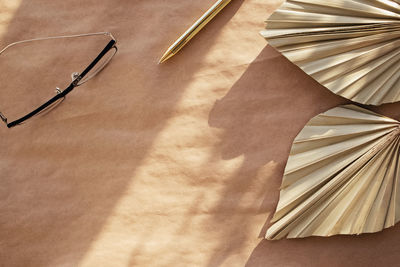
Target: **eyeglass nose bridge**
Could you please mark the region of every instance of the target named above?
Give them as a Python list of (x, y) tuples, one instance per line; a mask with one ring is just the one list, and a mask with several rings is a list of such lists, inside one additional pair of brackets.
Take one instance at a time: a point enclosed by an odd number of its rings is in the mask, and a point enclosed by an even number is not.
[(71, 74), (72, 84), (75, 87), (80, 85), (79, 82), (80, 82), (82, 78), (80, 73), (76, 72), (74, 72)]
[(7, 124), (7, 119), (0, 111), (0, 118), (3, 122)]
[(79, 76), (80, 74), (77, 72), (73, 72), (71, 75), (71, 77), (72, 81), (76, 80)]

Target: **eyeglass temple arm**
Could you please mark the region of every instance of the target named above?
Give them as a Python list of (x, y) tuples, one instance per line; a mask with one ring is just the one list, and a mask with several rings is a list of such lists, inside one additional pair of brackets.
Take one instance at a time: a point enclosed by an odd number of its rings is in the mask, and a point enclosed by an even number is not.
[(48, 37), (44, 37), (31, 39), (14, 42), (10, 44), (7, 45), (7, 46), (0, 50), (0, 54), (1, 54), (9, 48), (16, 45), (25, 43), (30, 42), (37, 41), (41, 41), (55, 39), (75, 38), (78, 37), (86, 37), (90, 36), (103, 35), (109, 36), (112, 40), (116, 40), (115, 39), (111, 32), (96, 32), (94, 33), (78, 34), (72, 35), (54, 36)]

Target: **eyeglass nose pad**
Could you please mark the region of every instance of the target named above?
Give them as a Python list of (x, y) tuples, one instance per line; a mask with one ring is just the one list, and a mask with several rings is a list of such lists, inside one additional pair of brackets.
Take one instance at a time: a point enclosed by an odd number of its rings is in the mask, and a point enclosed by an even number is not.
[(56, 87), (55, 91), (57, 95), (58, 94), (62, 93), (61, 89), (57, 87)]
[(79, 76), (79, 73), (77, 72), (73, 72), (71, 75), (71, 78), (73, 82), (76, 78), (80, 77)]

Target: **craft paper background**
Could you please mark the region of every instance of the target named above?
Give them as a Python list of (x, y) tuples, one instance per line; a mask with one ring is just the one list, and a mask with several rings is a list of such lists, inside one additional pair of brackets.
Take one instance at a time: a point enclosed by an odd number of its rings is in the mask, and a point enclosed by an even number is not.
[[(292, 141), (310, 118), (333, 107), (347, 102), (324, 88), (270, 47), (258, 33), (264, 26), (263, 21), (283, 2), (264, 0), (234, 1), (178, 54), (164, 65), (157, 65), (158, 60), (166, 48), (212, 4), (213, 0), (101, 1), (1, 0), (0, 46), (14, 41), (41, 36), (109, 30), (119, 41), (119, 52), (106, 69), (93, 80), (73, 91), (57, 110), (14, 129), (0, 128), (0, 263), (5, 266), (319, 266), (393, 266), (399, 262), (400, 230), (398, 225), (381, 233), (354, 237), (312, 238), (271, 242), (262, 239), (279, 198), (279, 188)], [(20, 64), (36, 73), (16, 80), (36, 94), (52, 94), (60, 78), (69, 79), (70, 70), (58, 61), (50, 62), (39, 60), (45, 56)], [(4, 63), (5, 57), (0, 57), (1, 85), (11, 91), (4, 78), (15, 78)], [(379, 111), (396, 119), (400, 118), (400, 104), (382, 106)], [(38, 47), (36, 52), (44, 54), (57, 52), (55, 47)], [(71, 45), (64, 50), (80, 49), (79, 45)], [(94, 44), (95, 53), (103, 46)], [(67, 62), (69, 56), (57, 54)], [(7, 100), (1, 96), (0, 107)], [(47, 73), (60, 73), (54, 78)], [(80, 65), (89, 63), (83, 58)], [(36, 69), (40, 65), (48, 71)]]

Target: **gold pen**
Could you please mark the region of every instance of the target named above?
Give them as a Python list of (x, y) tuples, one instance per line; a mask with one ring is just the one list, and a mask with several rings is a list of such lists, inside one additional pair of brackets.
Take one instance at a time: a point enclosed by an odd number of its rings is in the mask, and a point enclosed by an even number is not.
[(219, 13), (225, 6), (231, 2), (231, 0), (218, 0), (203, 16), (199, 19), (172, 45), (168, 49), (164, 54), (159, 61), (159, 64), (164, 62), (173, 56), (178, 53), (178, 51), (184, 47), (199, 31)]

